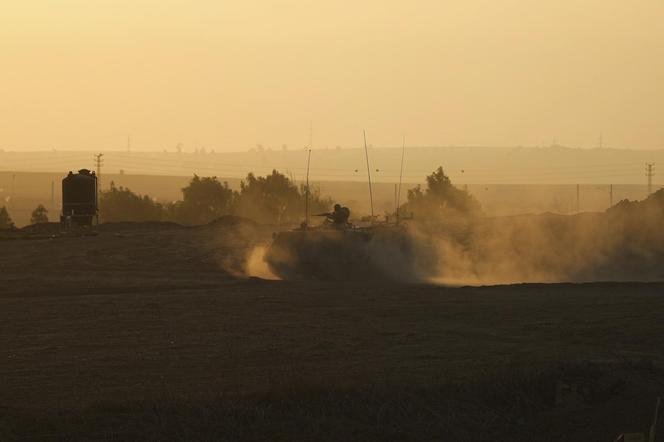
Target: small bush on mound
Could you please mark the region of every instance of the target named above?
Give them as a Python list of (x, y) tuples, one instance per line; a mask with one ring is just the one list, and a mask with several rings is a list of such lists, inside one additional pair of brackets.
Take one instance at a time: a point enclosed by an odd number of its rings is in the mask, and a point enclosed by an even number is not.
[(5, 206), (4, 206), (0, 208), (0, 230), (10, 230), (14, 228), (14, 224)]
[(30, 221), (32, 225), (33, 224), (47, 223), (49, 222), (48, 215), (48, 210), (41, 204), (39, 204), (36, 209), (32, 212)]

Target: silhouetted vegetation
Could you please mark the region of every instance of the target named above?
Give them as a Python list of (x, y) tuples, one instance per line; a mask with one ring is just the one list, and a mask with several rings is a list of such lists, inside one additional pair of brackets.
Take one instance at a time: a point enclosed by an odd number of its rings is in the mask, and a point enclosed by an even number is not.
[(0, 230), (4, 230), (11, 229), (15, 226), (5, 206), (3, 206), (0, 210)]
[(439, 218), (443, 216), (456, 215), (469, 215), (480, 211), (480, 205), (478, 201), (465, 190), (459, 189), (453, 185), (450, 179), (444, 172), (442, 167), (438, 167), (433, 173), (426, 178), (427, 186), (424, 191), (420, 185), (408, 190), (408, 194), (407, 201), (400, 210), (403, 213), (412, 213), (419, 217)]
[(154, 201), (147, 195), (142, 196), (133, 192), (129, 189), (121, 186), (117, 188), (114, 182), (111, 182), (109, 190), (101, 192), (99, 203), (101, 219), (105, 222), (134, 221), (157, 221), (162, 219), (164, 214), (164, 209), (162, 205)]
[(182, 189), (183, 199), (168, 206), (168, 218), (181, 223), (188, 224), (204, 224), (230, 213), (232, 204), (234, 197), (233, 192), (228, 186), (226, 182), (222, 183), (215, 177), (201, 177), (194, 175), (188, 186)]
[[(281, 223), (296, 222), (302, 220), (304, 216), (306, 191), (306, 186), (302, 185), (299, 189), (290, 179), (274, 169), (271, 174), (264, 177), (257, 177), (250, 172), (246, 179), (241, 182), (241, 188), (236, 197), (235, 212), (239, 215), (259, 221), (279, 224)], [(312, 213), (328, 211), (332, 202), (328, 199), (323, 199), (318, 191), (312, 191), (309, 196), (309, 206)]]
[(638, 218), (651, 217), (651, 216), (664, 218), (664, 189), (661, 189), (649, 195), (644, 201), (631, 201), (626, 199), (619, 202), (615, 205), (607, 210), (607, 213), (613, 214), (628, 213)]
[(30, 222), (32, 224), (49, 223), (48, 214), (48, 210), (41, 204), (39, 204), (32, 213)]
[[(272, 174), (262, 177), (251, 173), (243, 180), (239, 192), (229, 188), (228, 183), (219, 181), (217, 177), (201, 177), (194, 175), (187, 186), (182, 189), (182, 200), (162, 205), (146, 195), (135, 194), (127, 188), (117, 187), (112, 182), (110, 189), (101, 193), (100, 200), (100, 214), (103, 222), (136, 221), (160, 221), (164, 220), (193, 225), (206, 224), (225, 215), (234, 215), (252, 219), (262, 223), (277, 224), (299, 222), (304, 218), (306, 187), (302, 185), (298, 187), (285, 175), (273, 169)], [(332, 201), (328, 198), (322, 198), (318, 189), (311, 189), (309, 200), (310, 213), (329, 211)]]

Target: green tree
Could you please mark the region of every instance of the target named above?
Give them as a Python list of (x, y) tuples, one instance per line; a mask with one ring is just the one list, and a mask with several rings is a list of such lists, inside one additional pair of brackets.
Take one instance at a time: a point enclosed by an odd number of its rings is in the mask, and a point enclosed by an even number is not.
[(162, 219), (164, 214), (164, 209), (162, 205), (152, 200), (149, 196), (136, 194), (129, 189), (121, 186), (117, 188), (114, 182), (111, 182), (109, 190), (102, 191), (99, 199), (100, 217), (105, 222), (112, 222), (131, 221), (135, 222), (146, 221), (158, 221)]
[(182, 189), (183, 196), (183, 200), (172, 204), (169, 208), (170, 216), (177, 221), (188, 224), (205, 224), (230, 213), (234, 196), (233, 192), (228, 186), (227, 182), (222, 183), (215, 177), (201, 177), (194, 175), (188, 186)]
[(435, 217), (455, 215), (468, 215), (476, 213), (480, 211), (480, 206), (476, 199), (465, 190), (459, 189), (453, 185), (450, 179), (444, 172), (442, 167), (438, 167), (433, 173), (426, 178), (427, 186), (424, 191), (420, 185), (408, 190), (408, 196), (407, 201), (400, 210), (403, 213), (413, 213), (420, 217)]
[(3, 206), (0, 210), (0, 230), (4, 230), (11, 229), (15, 226), (5, 206)]
[(48, 210), (40, 203), (31, 214), (31, 221), (30, 219), (31, 224), (45, 223), (49, 223), (48, 214)]

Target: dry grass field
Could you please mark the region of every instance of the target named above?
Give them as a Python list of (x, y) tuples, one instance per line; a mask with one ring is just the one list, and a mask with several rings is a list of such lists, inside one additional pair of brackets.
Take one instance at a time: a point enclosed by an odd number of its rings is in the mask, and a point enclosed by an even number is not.
[(5, 235), (0, 241), (0, 440), (433, 440), (446, 441), (503, 440), (610, 441), (621, 432), (645, 430), (650, 423), (656, 396), (664, 394), (664, 283), (535, 284), (477, 287), (277, 281), (237, 277), (240, 263), (252, 244), (269, 239), (270, 229), (254, 227), (239, 230), (228, 224), (189, 228), (166, 224), (102, 225), (97, 236), (49, 237), (50, 231)]

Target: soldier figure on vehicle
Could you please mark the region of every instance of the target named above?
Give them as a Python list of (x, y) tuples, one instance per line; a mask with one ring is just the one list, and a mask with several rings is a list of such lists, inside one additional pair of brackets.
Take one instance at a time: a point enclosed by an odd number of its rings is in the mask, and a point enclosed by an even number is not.
[(343, 228), (348, 226), (349, 224), (350, 211), (347, 207), (343, 207), (339, 204), (335, 204), (333, 212), (325, 213), (319, 215), (321, 216), (325, 216), (328, 222), (330, 222), (334, 227), (339, 228)]

